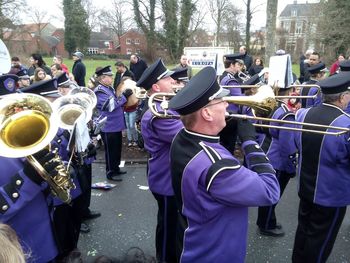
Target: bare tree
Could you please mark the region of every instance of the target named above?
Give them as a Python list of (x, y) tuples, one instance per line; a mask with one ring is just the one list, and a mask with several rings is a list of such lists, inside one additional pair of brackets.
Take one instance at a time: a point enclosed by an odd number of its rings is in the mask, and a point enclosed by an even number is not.
[(100, 14), (101, 13), (98, 7), (93, 4), (95, 2), (91, 0), (82, 0), (81, 2), (83, 7), (86, 12), (88, 17), (88, 21), (87, 21), (90, 31), (90, 32), (97, 29), (96, 28), (99, 26), (99, 21), (101, 17)]
[(245, 45), (248, 53), (250, 49), (250, 42), (251, 34), (250, 36), (251, 21), (253, 17), (253, 14), (259, 11), (259, 7), (260, 7), (266, 3), (261, 3), (253, 7), (251, 5), (251, 0), (243, 0), (244, 5), (245, 3), (246, 9), (246, 23), (245, 32), (246, 36), (245, 41)]
[(23, 9), (23, 8), (26, 4), (26, 0), (0, 0), (0, 37), (3, 38), (3, 33), (5, 28), (12, 28), (14, 27), (14, 23), (16, 20), (16, 22), (20, 21), (19, 16), (19, 15)]
[(223, 32), (226, 32), (225, 33), (221, 39), (226, 42), (228, 42), (228, 45), (236, 50), (238, 49), (242, 42), (242, 37), (241, 39), (240, 33), (242, 30), (243, 24), (239, 21), (242, 21), (241, 17), (243, 12), (243, 11), (239, 9), (231, 3), (230, 2), (227, 6), (226, 10), (223, 17)]
[(265, 48), (266, 46), (265, 53), (265, 61), (267, 62), (271, 56), (275, 53), (275, 43), (276, 23), (277, 11), (278, 1), (276, 0), (267, 0), (266, 15), (266, 35)]
[(213, 1), (211, 0), (207, 0), (207, 3), (211, 17), (213, 20), (215, 24), (216, 30), (216, 45), (218, 46), (220, 43), (220, 35), (222, 31), (222, 22), (225, 11), (226, 10), (229, 3), (229, 0), (217, 0)]
[(47, 24), (46, 24), (49, 20), (48, 12), (46, 11), (37, 9), (32, 7), (28, 13), (29, 16), (36, 27), (36, 37), (37, 49), (40, 54), (41, 52), (41, 43), (42, 33)]
[(134, 21), (133, 20), (132, 13), (130, 13), (131, 7), (133, 6), (129, 3), (122, 0), (113, 0), (112, 3), (112, 7), (110, 10), (106, 11), (101, 11), (101, 23), (112, 30), (118, 37), (119, 41), (119, 37), (127, 31), (132, 27)]

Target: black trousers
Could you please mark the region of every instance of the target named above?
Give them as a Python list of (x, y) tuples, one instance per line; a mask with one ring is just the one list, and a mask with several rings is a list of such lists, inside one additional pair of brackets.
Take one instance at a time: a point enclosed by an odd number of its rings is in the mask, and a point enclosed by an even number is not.
[(177, 262), (176, 255), (176, 239), (177, 217), (177, 208), (176, 203), (175, 196), (165, 196), (154, 193), (153, 194), (158, 204), (157, 224), (156, 231), (156, 253), (158, 262), (166, 262), (168, 263)]
[(346, 207), (326, 207), (315, 204), (305, 200), (301, 199), (299, 204), (298, 219), (298, 226), (296, 232), (292, 258), (292, 262), (297, 263), (309, 262), (311, 263), (315, 262), (319, 263), (326, 262), (331, 252), (346, 211)]
[(79, 196), (74, 200), (74, 204), (76, 208), (80, 211), (82, 217), (83, 217), (89, 214), (90, 212), (89, 208), (91, 199), (91, 195), (92, 173), (92, 165), (90, 164), (85, 164), (80, 166), (79, 166), (78, 170), (78, 174), (77, 174), (80, 186), (82, 192), (80, 196)]
[[(257, 224), (259, 228), (266, 229), (272, 229), (276, 228), (277, 219), (276, 218), (275, 212), (275, 208), (277, 205), (277, 203), (271, 206), (263, 206), (258, 208), (258, 213)], [(278, 180), (280, 187), (280, 197), (281, 197), (291, 177), (291, 174), (286, 173), (282, 171), (276, 170), (276, 176)]]
[(122, 133), (121, 131), (119, 132), (101, 132), (101, 135), (105, 148), (106, 172), (108, 174), (118, 171), (119, 171), (119, 167), (121, 158), (122, 144)]

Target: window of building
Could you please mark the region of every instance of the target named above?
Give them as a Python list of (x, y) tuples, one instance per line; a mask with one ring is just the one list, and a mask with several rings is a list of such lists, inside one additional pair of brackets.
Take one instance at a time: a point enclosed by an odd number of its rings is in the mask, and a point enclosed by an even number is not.
[(88, 48), (88, 54), (98, 54), (99, 53), (99, 49), (97, 48)]
[(108, 41), (104, 41), (104, 45), (106, 48), (110, 48), (110, 42)]
[(141, 50), (140, 49), (136, 49), (136, 53), (139, 54), (141, 53)]
[(129, 45), (131, 44), (131, 39), (129, 38), (126, 39), (126, 44)]
[(283, 28), (288, 32), (290, 31), (290, 21), (285, 21), (283, 24)]
[(303, 23), (301, 22), (297, 22), (296, 25), (296, 34), (300, 34), (303, 33), (302, 30)]
[(126, 52), (127, 55), (131, 55), (132, 53), (132, 49), (127, 49)]
[(297, 10), (295, 9), (293, 9), (291, 13), (292, 18), (293, 17), (296, 17), (297, 15)]
[(135, 44), (139, 45), (140, 43), (140, 39), (135, 39)]

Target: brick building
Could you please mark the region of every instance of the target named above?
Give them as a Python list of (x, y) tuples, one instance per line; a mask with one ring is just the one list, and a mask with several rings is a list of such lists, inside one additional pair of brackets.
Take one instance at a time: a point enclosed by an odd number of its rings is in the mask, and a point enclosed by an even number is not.
[(147, 42), (144, 34), (139, 31), (135, 29), (131, 29), (119, 37), (119, 44), (116, 48), (116, 52), (119, 54), (124, 55), (130, 55), (134, 53), (139, 54), (145, 54), (147, 51)]

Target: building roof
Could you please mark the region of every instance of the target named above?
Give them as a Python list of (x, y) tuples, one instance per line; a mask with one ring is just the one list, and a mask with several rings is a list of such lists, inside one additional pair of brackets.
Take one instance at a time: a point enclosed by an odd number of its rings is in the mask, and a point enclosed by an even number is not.
[(103, 32), (91, 32), (90, 36), (89, 47), (94, 48), (106, 48), (105, 42), (108, 42), (113, 41), (110, 36)]
[(299, 4), (295, 2), (294, 4), (289, 4), (284, 8), (279, 17), (292, 17), (292, 11), (295, 10), (296, 10), (296, 16), (300, 17), (301, 16), (308, 16), (312, 15), (313, 12), (315, 7), (319, 4), (317, 3), (301, 3)]
[(60, 40), (54, 36), (43, 36), (42, 39), (43, 39), (47, 42), (50, 47), (55, 47), (59, 44)]

